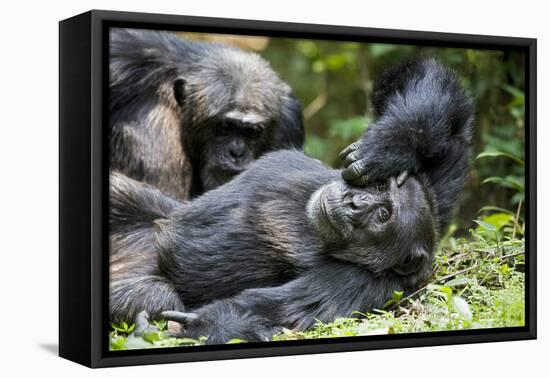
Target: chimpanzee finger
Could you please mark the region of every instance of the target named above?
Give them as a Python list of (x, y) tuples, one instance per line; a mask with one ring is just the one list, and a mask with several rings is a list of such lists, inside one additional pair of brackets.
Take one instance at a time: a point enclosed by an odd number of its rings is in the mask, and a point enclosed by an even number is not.
[(347, 181), (350, 185), (360, 187), (362, 187), (366, 186), (372, 182), (371, 178), (368, 176), (364, 175), (359, 177), (358, 178), (353, 180)]
[(359, 159), (360, 153), (359, 155), (359, 152), (352, 151), (354, 152), (351, 152), (345, 157), (343, 165), (347, 168), (348, 167)]
[(360, 147), (361, 143), (359, 142), (355, 142), (351, 144), (339, 153), (340, 160), (341, 159), (345, 159), (347, 155), (356, 150)]
[(198, 318), (198, 315), (195, 313), (190, 313), (175, 311), (163, 311), (165, 312), (161, 312), (161, 315), (164, 319), (169, 320), (175, 321), (179, 323), (186, 324)]
[(366, 167), (367, 163), (365, 159), (361, 159), (361, 160), (356, 161), (350, 165), (342, 171), (342, 177), (345, 181), (349, 182), (354, 180), (364, 175), (366, 171)]

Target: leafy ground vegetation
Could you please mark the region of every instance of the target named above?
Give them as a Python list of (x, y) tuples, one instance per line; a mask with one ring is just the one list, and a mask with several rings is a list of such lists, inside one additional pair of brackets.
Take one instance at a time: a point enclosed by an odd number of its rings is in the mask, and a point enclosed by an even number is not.
[[(269, 61), (272, 66), (291, 86), (303, 105), (306, 133), (305, 153), (335, 168), (342, 165), (337, 152), (358, 138), (373, 119), (371, 100), (374, 79), (380, 71), (404, 59), (417, 55), (434, 56), (457, 73), (476, 101), (476, 119), (472, 141), (475, 156), (453, 226), (443, 238), (438, 249), (432, 278), (416, 292), (408, 295), (396, 291), (384, 307), (367, 314), (356, 313), (330, 323), (319, 323), (307, 332), (284, 331), (273, 340), (288, 340), (368, 335), (524, 326), (525, 302), (524, 196), (525, 188), (524, 152), (525, 140), (524, 56), (520, 52), (445, 48), (419, 47), (404, 45), (349, 43), (278, 38), (209, 35), (186, 33), (185, 38), (213, 40), (257, 52)], [(204, 344), (204, 339), (197, 340), (169, 337), (165, 321), (153, 323), (143, 337), (134, 337), (132, 324), (111, 324), (110, 345), (112, 350), (197, 345)], [(236, 344), (244, 340), (231, 340)]]

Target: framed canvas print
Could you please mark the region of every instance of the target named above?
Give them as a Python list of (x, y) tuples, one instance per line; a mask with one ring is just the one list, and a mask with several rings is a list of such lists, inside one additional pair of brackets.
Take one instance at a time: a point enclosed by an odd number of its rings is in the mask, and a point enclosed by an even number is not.
[(527, 339), (536, 338), (536, 179), (535, 175), (536, 105), (536, 40), (532, 39), (101, 11), (92, 11), (60, 22), (60, 356), (91, 367), (145, 364)]

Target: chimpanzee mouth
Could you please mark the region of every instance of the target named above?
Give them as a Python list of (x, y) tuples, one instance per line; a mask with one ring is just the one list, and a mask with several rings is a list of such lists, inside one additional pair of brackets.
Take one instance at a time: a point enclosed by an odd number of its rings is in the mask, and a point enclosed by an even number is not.
[(203, 187), (207, 190), (211, 190), (216, 188), (228, 182), (244, 171), (245, 171), (247, 167), (240, 167), (238, 168), (230, 166), (224, 165), (215, 165), (217, 166), (212, 166), (200, 173)]
[(215, 176), (219, 177), (223, 182), (226, 182), (244, 171), (248, 168), (249, 164), (247, 164), (239, 166), (225, 164), (223, 165), (218, 165), (216, 168)]
[(319, 202), (320, 210), (328, 226), (333, 230), (343, 236), (347, 235), (347, 227), (345, 227), (349, 222), (345, 218), (344, 214), (340, 214), (338, 210), (338, 204), (343, 202), (341, 198), (333, 198), (336, 196), (340, 197), (341, 193), (339, 190), (335, 190), (334, 186), (332, 185), (323, 189), (319, 195)]

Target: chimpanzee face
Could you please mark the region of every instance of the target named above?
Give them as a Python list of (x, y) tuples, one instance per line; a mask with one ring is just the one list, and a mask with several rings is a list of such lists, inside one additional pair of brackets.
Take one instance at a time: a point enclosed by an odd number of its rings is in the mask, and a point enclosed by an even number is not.
[(194, 175), (202, 187), (200, 191), (207, 191), (222, 185), (247, 168), (250, 163), (269, 150), (302, 146), (303, 136), (301, 109), (287, 84), (281, 81), (263, 60), (254, 54), (247, 54), (230, 49), (213, 58), (200, 63), (192, 73), (174, 82), (173, 89), (174, 97), (181, 108), (183, 146), (190, 159), (194, 170)]
[(267, 151), (269, 145), (270, 135), (272, 138), (272, 126), (273, 122), (269, 119), (254, 112), (246, 112), (232, 111), (227, 113), (222, 117), (211, 120), (207, 127), (209, 138), (203, 138), (204, 142), (200, 152), (200, 176), (204, 191), (213, 189), (223, 184), (247, 168), (251, 162)]
[(370, 270), (378, 274), (389, 271), (396, 275), (415, 277), (421, 279), (429, 275), (437, 237), (435, 213), (429, 193), (419, 178), (404, 173), (397, 177), (362, 188), (349, 186), (342, 181), (334, 182), (319, 189), (311, 198), (308, 205), (308, 217), (326, 244), (330, 255), (337, 259), (364, 265)]

